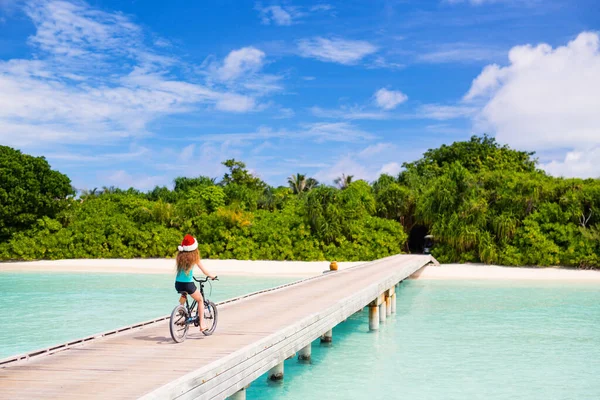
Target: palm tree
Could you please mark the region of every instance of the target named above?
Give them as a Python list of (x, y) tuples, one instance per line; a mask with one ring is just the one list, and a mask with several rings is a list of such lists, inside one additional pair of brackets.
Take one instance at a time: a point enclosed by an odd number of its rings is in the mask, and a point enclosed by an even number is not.
[(298, 173), (298, 174), (290, 176), (288, 179), (288, 183), (294, 194), (298, 194), (304, 191), (306, 187), (307, 180), (305, 175), (301, 174)]
[(108, 186), (110, 187), (104, 186), (102, 188), (102, 194), (112, 194), (119, 193), (120, 191), (120, 189), (114, 186)]
[(99, 191), (97, 187), (91, 190), (83, 189), (81, 190), (80, 199), (82, 202), (86, 199), (88, 198), (95, 197), (99, 194)]
[(290, 176), (288, 179), (288, 183), (294, 194), (299, 194), (303, 192), (307, 192), (318, 186), (319, 182), (313, 178), (306, 178), (306, 176), (298, 173), (298, 174)]
[(334, 182), (341, 190), (345, 189), (351, 184), (353, 177), (353, 175), (348, 175), (342, 174), (342, 176), (335, 179)]
[(305, 190), (308, 191), (312, 190), (313, 189), (319, 185), (319, 183), (316, 179), (312, 178), (308, 178), (307, 180), (306, 178), (306, 183)]

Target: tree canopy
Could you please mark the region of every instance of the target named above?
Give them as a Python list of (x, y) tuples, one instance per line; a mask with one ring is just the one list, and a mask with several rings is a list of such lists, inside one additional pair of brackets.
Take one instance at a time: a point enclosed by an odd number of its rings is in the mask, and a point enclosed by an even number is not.
[(28, 229), (40, 218), (44, 217), (53, 218), (63, 209), (68, 206), (67, 197), (74, 194), (70, 179), (66, 176), (52, 169), (44, 157), (35, 157), (24, 154), (19, 151), (6, 146), (0, 146), (0, 241), (8, 240), (15, 233)]
[(322, 185), (300, 173), (290, 174), (286, 186), (272, 187), (250, 172), (243, 162), (232, 159), (222, 163), (229, 169), (220, 180), (204, 176), (175, 178), (173, 188), (157, 187), (145, 193), (132, 189), (107, 188), (90, 190), (75, 198), (68, 177), (50, 169), (44, 158), (28, 156), (7, 147), (0, 147), (0, 213), (0, 259), (41, 259), (119, 257), (172, 257), (176, 251), (176, 245), (185, 232), (198, 237), (202, 257), (219, 258), (292, 260), (371, 260), (409, 250), (407, 238), (427, 232), (435, 237), (433, 255), (443, 262), (479, 262), (509, 265), (556, 265), (600, 269), (600, 179), (567, 179), (551, 177), (539, 170), (533, 153), (518, 151), (499, 144), (491, 137), (483, 136), (429, 150), (419, 160), (404, 164), (404, 170), (397, 176), (384, 174), (371, 183), (344, 174), (334, 186)]

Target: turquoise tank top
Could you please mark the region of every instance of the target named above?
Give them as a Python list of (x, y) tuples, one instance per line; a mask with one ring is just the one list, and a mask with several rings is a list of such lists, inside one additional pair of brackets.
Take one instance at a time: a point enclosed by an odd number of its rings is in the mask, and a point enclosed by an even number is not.
[(193, 267), (192, 267), (187, 274), (183, 270), (178, 272), (176, 277), (176, 281), (181, 282), (193, 282)]

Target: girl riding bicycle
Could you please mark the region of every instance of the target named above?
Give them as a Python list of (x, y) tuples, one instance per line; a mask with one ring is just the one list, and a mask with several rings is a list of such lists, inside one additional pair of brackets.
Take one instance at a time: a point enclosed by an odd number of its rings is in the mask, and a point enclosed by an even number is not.
[(200, 330), (202, 332), (206, 330), (204, 326), (203, 298), (199, 290), (193, 282), (193, 268), (196, 264), (202, 272), (211, 279), (217, 278), (204, 268), (200, 260), (200, 255), (198, 249), (198, 243), (195, 238), (188, 234), (186, 234), (181, 244), (178, 248), (179, 251), (176, 258), (177, 272), (175, 284), (175, 289), (179, 292), (185, 292), (198, 302), (198, 311)]

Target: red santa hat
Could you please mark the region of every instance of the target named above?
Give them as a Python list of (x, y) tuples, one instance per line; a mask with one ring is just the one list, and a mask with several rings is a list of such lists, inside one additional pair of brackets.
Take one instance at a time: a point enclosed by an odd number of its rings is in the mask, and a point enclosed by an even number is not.
[(178, 250), (181, 252), (182, 251), (186, 251), (187, 252), (196, 250), (198, 247), (198, 243), (194, 237), (189, 234), (186, 234), (182, 241), (181, 245), (178, 246)]

